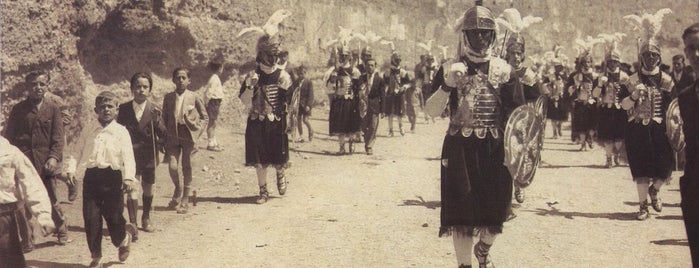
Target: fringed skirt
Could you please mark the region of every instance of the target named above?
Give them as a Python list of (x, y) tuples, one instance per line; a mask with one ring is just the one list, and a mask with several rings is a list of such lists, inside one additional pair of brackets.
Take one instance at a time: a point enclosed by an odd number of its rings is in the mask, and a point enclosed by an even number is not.
[(277, 165), (286, 164), (289, 159), (288, 136), (286, 132), (286, 117), (282, 116), (281, 120), (272, 121), (265, 119), (261, 120), (248, 118), (245, 136), (245, 154), (247, 166), (253, 166), (257, 164), (261, 164), (265, 165), (270, 164)]
[(360, 129), (360, 125), (361, 119), (359, 115), (358, 100), (356, 99), (335, 98), (331, 104), (329, 116), (329, 131), (330, 135), (347, 134), (352, 134), (357, 133)]
[(443, 236), (448, 235), (455, 230), (473, 234), (474, 230), (485, 229), (492, 233), (502, 233), (504, 223), (507, 217), (512, 197), (513, 183), (511, 175), (504, 165), (504, 149), (502, 137), (496, 139), (488, 134), (485, 139), (480, 139), (473, 135), (469, 137), (463, 137), (460, 132), (455, 135), (446, 135), (443, 145), (441, 169), (441, 223), (439, 235)]
[(567, 104), (560, 99), (559, 99), (556, 104), (553, 99), (549, 99), (548, 103), (547, 104), (547, 118), (552, 120), (563, 121), (567, 121), (568, 119), (568, 111)]
[(405, 92), (400, 92), (396, 94), (387, 94), (384, 98), (384, 111), (383, 109), (384, 114), (389, 115), (399, 116), (403, 116), (404, 112), (404, 98)]
[(595, 130), (597, 121), (596, 114), (596, 107), (590, 104), (581, 102), (576, 102), (574, 106), (573, 113), (574, 113), (572, 121), (572, 131), (578, 133), (585, 132), (591, 130)]
[(609, 142), (620, 141), (624, 139), (627, 119), (627, 114), (625, 110), (621, 109), (604, 107), (600, 107), (598, 110), (598, 118), (597, 137), (598, 141), (603, 142)]
[(673, 165), (673, 151), (665, 134), (665, 125), (652, 122), (645, 126), (640, 123), (628, 122), (626, 132), (625, 139), (628, 161), (634, 180), (641, 177), (666, 179), (670, 177)]

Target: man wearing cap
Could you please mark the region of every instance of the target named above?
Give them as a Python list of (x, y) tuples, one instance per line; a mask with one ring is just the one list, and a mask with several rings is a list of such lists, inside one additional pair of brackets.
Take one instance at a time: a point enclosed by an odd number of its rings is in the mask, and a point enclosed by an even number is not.
[(598, 113), (597, 140), (604, 146), (606, 157), (605, 168), (611, 168), (613, 164), (619, 166), (619, 158), (624, 138), (624, 126), (628, 119), (626, 111), (622, 109), (620, 101), (629, 95), (627, 86), (629, 77), (626, 73), (621, 71), (620, 66), (621, 61), (619, 52), (616, 48), (616, 41), (613, 44), (608, 46), (603, 64), (604, 72), (594, 83), (593, 96), (599, 99), (601, 105), (598, 109)]
[[(4, 135), (10, 143), (18, 148), (31, 160), (41, 177), (52, 204), (52, 218), (56, 227), (56, 234), (60, 245), (72, 241), (68, 238), (67, 223), (67, 218), (59, 204), (55, 187), (52, 179), (59, 167), (58, 163), (62, 160), (65, 142), (63, 121), (60, 107), (53, 101), (47, 101), (45, 97), (49, 87), (51, 78), (47, 72), (41, 71), (32, 71), (25, 78), (28, 95), (28, 98), (15, 105), (10, 112)], [(32, 242), (31, 233), (22, 238), (28, 241), (24, 247), (31, 247)]]
[[(452, 235), (459, 268), (471, 267), (472, 246), (477, 236), (478, 241), (472, 249), (480, 267), (491, 267), (492, 263), (489, 253), (497, 235), (503, 232), (503, 224), (507, 218), (512, 196), (513, 179), (504, 163), (503, 129), (508, 116), (518, 106), (524, 104), (523, 93), (514, 94), (512, 68), (507, 62), (499, 58), (490, 56), (496, 38), (495, 23), (491, 10), (482, 6), (482, 2), (477, 1), (475, 6), (467, 10), (463, 18), (457, 25), (456, 29), (460, 35), (456, 59), (444, 63), (437, 72), (433, 86), (435, 92), (426, 105), (427, 112), (434, 116), (440, 116), (447, 102), (450, 118), (450, 124), (443, 142), (441, 165), (441, 224), (439, 232), (440, 236)], [(471, 111), (484, 111), (477, 114)]]
[(112, 244), (119, 248), (118, 257), (121, 262), (126, 261), (130, 253), (130, 245), (137, 228), (132, 223), (127, 223), (123, 215), (124, 207), (124, 191), (131, 192), (136, 186), (136, 167), (133, 148), (128, 130), (115, 120), (119, 111), (119, 101), (115, 93), (108, 91), (103, 91), (96, 96), (94, 111), (97, 115), (98, 123), (86, 127), (80, 144), (85, 144), (79, 155), (76, 176), (83, 180), (83, 213), (87, 243), (91, 254), (92, 260), (89, 267), (102, 267), (102, 235), (103, 221), (106, 221)]

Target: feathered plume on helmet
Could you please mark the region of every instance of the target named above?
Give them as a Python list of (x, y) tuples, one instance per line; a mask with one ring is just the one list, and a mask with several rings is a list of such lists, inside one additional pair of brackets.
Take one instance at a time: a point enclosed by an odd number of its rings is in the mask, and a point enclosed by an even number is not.
[(618, 50), (618, 43), (627, 35), (623, 33), (618, 32), (611, 34), (598, 34), (598, 38), (602, 39), (605, 43), (605, 61), (615, 60), (616, 61), (621, 62), (620, 53)]
[(641, 35), (639, 38), (639, 55), (645, 52), (654, 52), (660, 54), (660, 47), (656, 39), (656, 37), (660, 31), (663, 19), (665, 15), (672, 13), (672, 11), (668, 8), (658, 10), (655, 14), (646, 13), (641, 16), (635, 15), (627, 15), (622, 18), (634, 26), (634, 28), (641, 31)]
[(353, 39), (357, 39), (363, 42), (365, 45), (362, 51), (370, 51), (372, 45), (377, 42), (383, 39), (383, 37), (378, 35), (374, 32), (370, 30), (363, 34), (359, 33), (356, 32), (352, 33), (353, 37)]
[(257, 35), (262, 34), (257, 43), (256, 48), (258, 55), (261, 53), (271, 53), (276, 54), (279, 50), (281, 43), (281, 39), (279, 35), (279, 27), (283, 20), (291, 15), (291, 11), (285, 9), (281, 9), (274, 12), (270, 18), (266, 22), (263, 26), (253, 26), (242, 29), (237, 36), (237, 37), (242, 39), (254, 34)]
[(576, 61), (580, 62), (579, 61), (586, 58), (591, 57), (591, 54), (592, 50), (596, 44), (599, 44), (604, 42), (605, 41), (600, 38), (594, 38), (590, 36), (588, 36), (584, 39), (580, 38), (576, 38), (575, 41), (575, 49), (577, 50), (578, 54)]
[(384, 45), (389, 45), (391, 49), (391, 55), (390, 59), (391, 63), (393, 66), (397, 66), (399, 65), (401, 60), (401, 56), (397, 53), (394, 41), (384, 40), (380, 42), (380, 43)]
[(331, 40), (327, 41), (323, 47), (328, 48), (326, 47), (335, 46), (336, 48), (336, 53), (343, 55), (350, 55), (351, 51), (349, 45), (350, 41), (357, 39), (361, 39), (358, 34), (354, 32), (354, 30), (349, 28), (345, 28), (342, 26), (338, 26), (339, 30), (336, 38)]
[(509, 8), (504, 10), (502, 14), (494, 20), (498, 26), (498, 32), (500, 32), (504, 29), (508, 34), (503, 35), (503, 42), (507, 51), (514, 51), (525, 52), (525, 41), (522, 36), (522, 31), (535, 23), (543, 21), (542, 17), (536, 17), (529, 15), (523, 18), (518, 10), (514, 8)]
[(434, 40), (432, 39), (431, 39), (426, 42), (428, 43), (417, 42), (417, 46), (425, 50), (426, 51), (426, 55), (432, 55), (432, 48)]

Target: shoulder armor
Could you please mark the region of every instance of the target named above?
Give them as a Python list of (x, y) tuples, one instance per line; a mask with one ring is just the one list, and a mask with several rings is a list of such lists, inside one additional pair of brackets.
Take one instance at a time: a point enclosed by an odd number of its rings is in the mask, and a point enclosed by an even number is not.
[(287, 71), (281, 69), (278, 84), (280, 88), (285, 90), (290, 88), (292, 81), (290, 75)]
[(526, 68), (526, 70), (524, 74), (520, 79), (522, 83), (528, 86), (534, 86), (534, 85), (537, 81), (537, 76), (535, 72), (530, 68)]
[(490, 61), (489, 73), (488, 78), (489, 82), (495, 87), (498, 87), (503, 84), (509, 81), (511, 77), (512, 68), (506, 61), (502, 59), (497, 57), (493, 57)]
[(662, 72), (661, 74), (660, 85), (660, 89), (667, 92), (671, 92), (673, 87), (674, 87), (674, 83), (671, 77), (671, 76), (666, 73)]

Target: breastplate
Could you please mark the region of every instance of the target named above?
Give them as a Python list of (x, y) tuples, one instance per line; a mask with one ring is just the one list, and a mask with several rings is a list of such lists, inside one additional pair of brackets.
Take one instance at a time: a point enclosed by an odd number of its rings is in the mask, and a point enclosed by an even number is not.
[(390, 95), (397, 95), (401, 90), (400, 79), (400, 75), (398, 74), (390, 74), (389, 79), (387, 94)]
[(450, 134), (454, 134), (460, 130), (466, 138), (475, 132), (477, 137), (481, 138), (485, 138), (486, 133), (490, 132), (492, 136), (496, 138), (499, 136), (497, 130), (498, 125), (497, 123), (500, 113), (499, 101), (494, 88), (488, 84), (486, 75), (473, 75), (469, 76), (463, 76), (463, 81), (457, 84), (461, 85), (457, 90), (458, 105), (456, 110), (452, 115), (450, 119)]
[(591, 100), (592, 96), (592, 83), (588, 82), (582, 82), (578, 87), (578, 95), (576, 101), (586, 102), (586, 103)]
[(637, 122), (640, 122), (644, 125), (648, 125), (651, 120), (657, 122), (655, 123), (661, 124), (663, 120), (662, 113), (662, 96), (661, 91), (654, 87), (649, 87), (647, 91), (641, 94), (641, 95), (637, 101), (631, 119)]
[(341, 75), (343, 76), (337, 76), (336, 78), (335, 85), (335, 94), (340, 97), (343, 97), (347, 99), (351, 99), (353, 97), (351, 88), (351, 84), (352, 80), (350, 76), (346, 75)]
[(265, 117), (271, 121), (274, 120), (280, 120), (283, 115), (283, 99), (278, 84), (273, 84), (269, 85), (257, 85), (255, 88), (252, 103), (252, 107), (250, 115), (251, 118), (256, 118), (263, 120)]
[(610, 82), (605, 85), (605, 93), (602, 97), (602, 102), (606, 107), (611, 108), (615, 108), (619, 109), (620, 108), (620, 104), (618, 96), (619, 87), (618, 83), (614, 82)]

